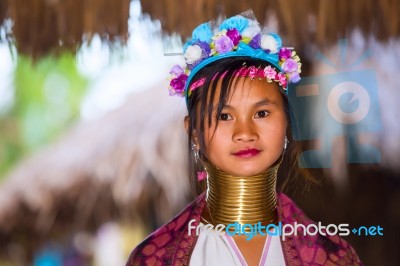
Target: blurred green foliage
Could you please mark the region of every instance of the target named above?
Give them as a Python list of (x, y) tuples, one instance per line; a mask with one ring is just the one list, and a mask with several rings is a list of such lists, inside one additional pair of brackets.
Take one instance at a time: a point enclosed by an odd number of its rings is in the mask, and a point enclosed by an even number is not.
[(14, 101), (11, 109), (6, 116), (1, 118), (0, 123), (0, 177), (4, 177), (9, 170), (22, 158), (43, 146), (53, 141), (79, 117), (80, 106), (82, 98), (87, 88), (87, 80), (79, 73), (74, 54), (66, 53), (56, 57), (50, 56), (40, 59), (34, 62), (30, 58), (23, 56), (18, 56), (17, 63), (14, 75)]

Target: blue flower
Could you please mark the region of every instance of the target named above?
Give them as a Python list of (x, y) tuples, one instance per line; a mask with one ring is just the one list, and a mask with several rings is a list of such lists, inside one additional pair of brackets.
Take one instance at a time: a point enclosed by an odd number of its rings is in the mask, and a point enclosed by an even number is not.
[(192, 33), (192, 40), (197, 41), (199, 41), (209, 43), (211, 42), (212, 34), (213, 36), (212, 30), (209, 24), (210, 23), (204, 23), (196, 27)]
[(227, 30), (235, 28), (241, 33), (245, 30), (248, 25), (248, 19), (245, 18), (245, 17), (238, 15), (227, 19), (220, 25), (219, 29), (222, 30)]

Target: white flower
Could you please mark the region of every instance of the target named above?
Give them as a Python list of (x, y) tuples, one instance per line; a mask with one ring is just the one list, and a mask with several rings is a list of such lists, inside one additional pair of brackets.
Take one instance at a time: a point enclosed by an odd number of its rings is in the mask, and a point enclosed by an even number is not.
[(278, 44), (276, 40), (273, 36), (269, 35), (262, 35), (261, 38), (261, 48), (264, 50), (269, 50), (271, 54), (274, 54), (278, 52)]
[(193, 46), (189, 46), (186, 50), (184, 56), (187, 64), (192, 64), (199, 60), (201, 58), (202, 54), (202, 49), (197, 45), (191, 45)]
[(246, 28), (241, 34), (244, 38), (245, 37), (252, 39), (253, 37), (261, 32), (261, 28), (258, 23), (258, 22), (251, 20), (249, 20), (248, 26)]

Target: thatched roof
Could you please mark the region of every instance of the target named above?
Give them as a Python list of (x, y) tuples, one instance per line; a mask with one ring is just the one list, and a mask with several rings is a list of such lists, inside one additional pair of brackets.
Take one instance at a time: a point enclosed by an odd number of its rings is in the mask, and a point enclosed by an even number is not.
[(102, 40), (110, 43), (117, 42), (124, 42), (128, 36), (128, 28), (129, 6), (130, 0), (116, 0), (112, 1), (102, 0), (90, 0), (86, 1), (74, 0), (59, 1), (55, 0), (31, 0), (27, 1), (21, 0), (0, 1), (0, 25), (7, 19), (13, 20), (12, 35), (7, 38), (14, 41), (19, 52), (36, 57), (47, 54), (51, 52), (58, 52), (64, 50), (75, 51), (86, 40), (90, 40), (94, 34), (98, 34)]
[[(279, 32), (284, 36), (287, 42), (300, 48), (311, 43), (316, 43), (320, 45), (333, 44), (340, 38), (346, 38), (351, 31), (356, 28), (361, 30), (365, 35), (374, 35), (385, 41), (394, 36), (400, 36), (400, 2), (396, 0), (386, 0), (376, 1), (372, 0), (332, 1), (306, 0), (302, 1), (290, 0), (271, 0), (267, 1), (251, 0), (244, 1), (216, 0), (147, 0), (141, 1), (143, 12), (149, 14), (154, 19), (159, 19), (164, 30), (169, 33), (176, 32), (187, 38), (195, 26), (202, 22), (214, 19), (219, 15), (231, 16), (252, 8), (260, 22), (266, 22), (273, 18), (278, 20)], [(128, 35), (129, 0), (117, 0), (113, 1), (99, 0), (82, 1), (78, 0), (59, 1), (55, 0), (2, 0), (0, 4), (0, 26), (8, 18), (12, 19), (13, 23), (12, 31), (7, 38), (15, 41), (18, 51), (35, 57), (65, 49), (75, 51), (83, 41), (88, 40), (95, 34), (99, 34), (103, 41), (110, 43), (125, 41)]]
[(150, 14), (154, 18), (160, 19), (164, 29), (168, 32), (177, 32), (185, 36), (189, 36), (196, 25), (215, 18), (220, 14), (231, 16), (252, 8), (259, 22), (267, 22), (272, 15), (278, 19), (279, 33), (285, 35), (292, 44), (299, 45), (312, 43), (325, 44), (332, 44), (339, 38), (345, 38), (355, 28), (360, 29), (363, 33), (376, 35), (379, 39), (387, 40), (390, 36), (400, 36), (400, 19), (398, 15), (400, 11), (400, 2), (395, 0), (388, 0), (376, 1), (372, 0), (332, 1), (306, 0), (302, 1), (290, 0), (272, 0), (266, 1), (250, 0), (246, 1), (214, 0), (202, 0), (194, 2), (190, 0), (167, 0), (163, 1), (151, 0), (142, 1), (143, 11)]
[[(169, 218), (186, 202), (189, 190), (186, 163), (185, 134), (183, 124), (184, 104), (174, 97), (169, 97), (165, 89), (167, 85), (163, 84), (153, 89), (131, 95), (122, 107), (95, 120), (78, 124), (58, 140), (58, 142), (20, 163), (9, 175), (1, 186), (0, 201), (0, 232), (5, 232), (28, 227), (28, 232), (47, 232), (55, 223), (67, 225), (78, 224), (85, 227), (89, 222), (98, 224), (113, 218), (131, 218), (135, 215), (155, 219), (159, 224)], [(152, 208), (157, 209), (157, 215), (152, 214)], [(107, 213), (114, 208), (114, 214)]]

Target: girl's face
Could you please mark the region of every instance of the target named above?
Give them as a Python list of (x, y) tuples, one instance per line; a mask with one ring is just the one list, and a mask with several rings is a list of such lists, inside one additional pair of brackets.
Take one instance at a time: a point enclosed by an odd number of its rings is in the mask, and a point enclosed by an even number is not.
[(257, 174), (267, 169), (278, 160), (283, 151), (284, 142), (286, 133), (287, 122), (284, 110), (284, 102), (282, 98), (281, 93), (275, 83), (269, 83), (265, 80), (253, 79), (239, 77), (233, 82), (234, 86), (231, 91), (227, 103), (224, 107), (220, 116), (218, 126), (216, 117), (219, 95), (221, 88), (221, 79), (217, 85), (216, 93), (213, 103), (214, 108), (212, 116), (211, 127), (208, 127), (208, 121), (205, 121), (204, 135), (206, 150), (203, 154), (216, 166), (220, 169), (233, 175), (242, 176), (249, 176)]

